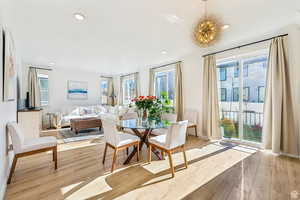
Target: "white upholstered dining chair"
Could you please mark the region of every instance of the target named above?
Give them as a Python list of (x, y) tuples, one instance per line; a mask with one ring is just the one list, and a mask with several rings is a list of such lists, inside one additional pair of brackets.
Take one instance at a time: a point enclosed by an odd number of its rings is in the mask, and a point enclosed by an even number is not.
[(186, 137), (186, 131), (188, 123), (188, 121), (179, 121), (181, 122), (172, 123), (172, 125), (166, 130), (168, 130), (166, 134), (164, 135), (160, 135), (149, 139), (148, 160), (149, 164), (151, 161), (151, 157), (152, 147), (158, 148), (162, 151), (166, 152), (168, 155), (171, 173), (173, 178), (175, 175), (175, 173), (171, 154), (176, 150), (181, 149), (183, 153), (185, 167), (187, 168), (188, 167), (186, 155), (184, 145), (185, 145)]
[[(162, 114), (162, 120), (166, 120), (170, 122), (171, 123), (173, 123), (177, 121), (177, 114), (173, 113), (166, 113)], [(152, 135), (163, 135), (167, 133), (168, 129), (169, 128), (162, 128), (160, 129), (156, 129), (151, 132)]]
[[(131, 146), (136, 146), (137, 149), (139, 149), (139, 145), (140, 140), (139, 137), (127, 133), (119, 132), (116, 125), (116, 121), (109, 119), (105, 118), (107, 119), (102, 119), (102, 124), (104, 131), (105, 146), (103, 158), (103, 164), (105, 163), (105, 159), (108, 146), (114, 149), (113, 159), (112, 163), (111, 172), (113, 172), (115, 168), (116, 158), (118, 151), (125, 149), (126, 149)], [(137, 162), (139, 159), (139, 150), (137, 152)]]
[(184, 114), (184, 120), (188, 120), (187, 134), (188, 136), (188, 129), (194, 129), (196, 138), (198, 136), (197, 133), (197, 126), (198, 112), (194, 110), (187, 110), (189, 111), (185, 111)]
[(39, 153), (48, 151), (52, 151), (53, 155), (53, 160), (55, 163), (55, 169), (57, 169), (57, 141), (55, 137), (42, 137), (31, 139), (24, 139), (24, 137), (22, 131), (16, 122), (9, 122), (7, 125), (8, 133), (10, 134), (12, 142), (14, 154), (13, 162), (7, 183), (9, 184), (11, 181), (17, 162), (18, 158), (28, 156)]

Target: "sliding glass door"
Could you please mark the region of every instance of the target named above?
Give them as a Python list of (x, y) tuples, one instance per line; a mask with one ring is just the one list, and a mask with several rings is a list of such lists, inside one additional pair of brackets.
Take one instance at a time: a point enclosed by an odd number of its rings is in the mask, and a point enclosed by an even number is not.
[(226, 59), (218, 60), (217, 69), (218, 76), (220, 119), (220, 124), (223, 137), (232, 140), (240, 140), (248, 142), (261, 143), (262, 139), (263, 113), (263, 109), (265, 93), (267, 62), (267, 51), (241, 56), (237, 56), (233, 59)]

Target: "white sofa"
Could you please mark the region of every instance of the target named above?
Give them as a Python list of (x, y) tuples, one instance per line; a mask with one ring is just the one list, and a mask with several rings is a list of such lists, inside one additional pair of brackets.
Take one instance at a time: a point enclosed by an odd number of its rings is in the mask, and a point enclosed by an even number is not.
[(100, 119), (102, 115), (112, 115), (119, 119), (119, 118), (130, 113), (135, 113), (135, 108), (130, 108), (127, 106), (109, 106), (95, 105), (93, 106), (81, 106), (75, 107), (70, 111), (66, 111), (60, 114), (58, 118), (58, 123), (59, 127), (65, 127), (70, 126), (70, 120), (73, 119), (81, 119), (95, 117), (100, 117)]

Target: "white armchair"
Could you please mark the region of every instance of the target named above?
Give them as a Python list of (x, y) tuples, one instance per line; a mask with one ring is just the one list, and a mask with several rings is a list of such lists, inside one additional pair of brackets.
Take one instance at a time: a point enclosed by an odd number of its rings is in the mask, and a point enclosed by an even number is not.
[(168, 154), (171, 173), (173, 178), (175, 175), (172, 158), (171, 153), (178, 149), (181, 149), (183, 153), (185, 166), (187, 168), (188, 166), (184, 147), (186, 139), (186, 133), (188, 122), (189, 121), (180, 121), (182, 122), (173, 123), (168, 129), (167, 134), (163, 135), (156, 136), (149, 139), (148, 162), (150, 163), (151, 161), (151, 155), (152, 147), (158, 148), (162, 151), (166, 152)]
[[(198, 136), (197, 133), (197, 122), (198, 112), (193, 110), (189, 110), (189, 111), (184, 112), (184, 120), (188, 120), (188, 128), (187, 126), (188, 130), (190, 128), (194, 128), (195, 132), (195, 135)], [(188, 132), (187, 133), (188, 135)]]
[[(166, 120), (170, 122), (171, 123), (173, 123), (177, 121), (177, 114), (171, 113), (166, 113), (162, 114), (162, 120)], [(151, 132), (152, 135), (163, 135), (167, 133), (168, 129), (166, 128), (162, 128), (160, 129), (156, 129)]]
[(23, 134), (18, 125), (16, 122), (11, 122), (7, 124), (8, 131), (11, 137), (14, 152), (14, 156), (12, 165), (8, 180), (8, 185), (10, 183), (17, 163), (18, 158), (27, 156), (42, 152), (51, 151), (53, 152), (53, 160), (55, 163), (55, 169), (57, 169), (57, 141), (55, 137), (43, 137), (32, 139), (25, 140), (23, 136)]
[[(105, 146), (103, 158), (103, 164), (105, 163), (105, 159), (107, 150), (107, 146), (112, 147), (110, 148), (114, 149), (113, 159), (111, 171), (112, 172), (114, 171), (117, 153), (120, 150), (126, 149), (131, 146), (136, 146), (137, 149), (139, 149), (139, 143), (140, 139), (136, 136), (118, 131), (116, 126), (116, 122), (115, 121), (111, 119), (105, 118), (106, 119), (102, 119), (102, 124), (104, 131), (104, 138), (106, 143)], [(139, 159), (139, 151), (137, 151), (137, 162)]]

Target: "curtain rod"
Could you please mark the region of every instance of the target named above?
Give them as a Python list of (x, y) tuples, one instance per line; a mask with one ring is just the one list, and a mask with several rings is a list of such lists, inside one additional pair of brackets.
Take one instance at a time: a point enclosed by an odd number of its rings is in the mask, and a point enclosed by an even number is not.
[(174, 62), (166, 64), (156, 67), (151, 67), (151, 69), (155, 69), (164, 67), (174, 64), (180, 63), (183, 61), (177, 61), (175, 62)]
[(111, 76), (100, 76), (100, 78), (114, 78)]
[(137, 72), (133, 72), (135, 73), (123, 74), (125, 75), (120, 75), (120, 77), (128, 76), (131, 75), (139, 73)]
[(288, 34), (283, 34), (281, 35), (280, 35), (269, 38), (254, 42), (245, 44), (243, 45), (238, 46), (234, 47), (219, 51), (207, 54), (202, 56), (203, 57), (209, 56), (212, 55), (221, 53), (232, 50), (248, 46), (263, 42), (271, 40), (275, 38), (281, 37), (288, 36)]
[(35, 67), (31, 66), (28, 68), (33, 68), (43, 70), (53, 71), (51, 70), (53, 69), (47, 68)]

